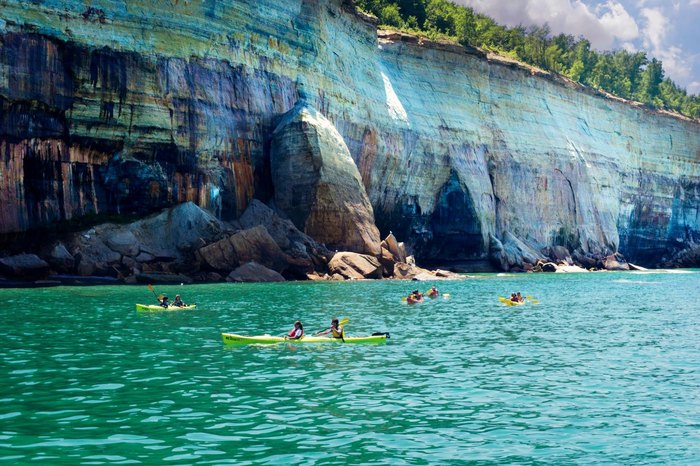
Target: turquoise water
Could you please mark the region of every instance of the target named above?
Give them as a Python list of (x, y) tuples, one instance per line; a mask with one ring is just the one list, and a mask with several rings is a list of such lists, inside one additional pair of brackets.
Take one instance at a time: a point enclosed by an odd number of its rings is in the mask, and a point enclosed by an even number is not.
[[(179, 293), (200, 307), (195, 311), (135, 312), (133, 304), (156, 302), (146, 287), (89, 287), (1, 290), (0, 461), (10, 464), (392, 464), (692, 464), (700, 464), (700, 306), (696, 303), (700, 271), (635, 273), (485, 275), (437, 284), (452, 297), (409, 306), (399, 299), (417, 283), (390, 281), (331, 283), (231, 284), (156, 287), (156, 292)], [(381, 345), (293, 345), (224, 347), (220, 337), (222, 330), (245, 334), (286, 333), (295, 319), (302, 319), (308, 333), (325, 328), (332, 316), (350, 317), (347, 334), (391, 331), (391, 340)], [(502, 307), (496, 297), (514, 291), (540, 299), (540, 303), (513, 308)]]

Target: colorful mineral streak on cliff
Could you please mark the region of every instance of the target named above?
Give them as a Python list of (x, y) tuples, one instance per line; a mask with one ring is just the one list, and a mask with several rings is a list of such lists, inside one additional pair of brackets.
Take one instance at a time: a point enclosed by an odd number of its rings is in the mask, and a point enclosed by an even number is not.
[(700, 239), (700, 126), (695, 122), (654, 112), (599, 95), (559, 79), (448, 44), (421, 43), (418, 39), (398, 34), (376, 34), (376, 26), (343, 0), (253, 0), (92, 2), (4, 0), (0, 17), (0, 233), (9, 233), (94, 213), (143, 213), (190, 199), (225, 219), (236, 218), (253, 197), (268, 201), (275, 195), (270, 173), (270, 139), (279, 117), (294, 107), (300, 96), (335, 125), (356, 164), (382, 235), (391, 230), (422, 258), (441, 260), (486, 259), (491, 235), (502, 239), (507, 232), (540, 248), (558, 243), (580, 251), (621, 250), (630, 258), (652, 263), (671, 250)]

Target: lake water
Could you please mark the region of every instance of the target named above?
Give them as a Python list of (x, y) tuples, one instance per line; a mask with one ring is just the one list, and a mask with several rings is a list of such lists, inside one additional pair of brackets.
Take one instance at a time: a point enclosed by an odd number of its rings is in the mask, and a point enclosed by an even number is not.
[[(40, 289), (0, 289), (0, 462), (11, 464), (263, 464), (495, 464), (700, 464), (700, 271), (690, 270), (671, 272), (567, 274), (475, 275), (465, 280), (436, 283), (452, 297), (409, 306), (399, 299), (418, 283), (391, 281), (326, 283), (240, 284), (156, 286), (156, 293), (182, 294), (185, 301), (197, 301), (197, 311), (136, 312), (134, 303), (156, 303), (147, 286), (64, 287)], [(329, 345), (223, 346), (221, 331), (245, 334), (286, 334), (295, 319), (303, 320), (307, 333), (324, 329), (332, 316), (348, 317), (347, 335), (389, 330), (392, 339), (381, 345)], [(496, 298), (517, 290), (541, 301), (516, 308), (503, 307)]]

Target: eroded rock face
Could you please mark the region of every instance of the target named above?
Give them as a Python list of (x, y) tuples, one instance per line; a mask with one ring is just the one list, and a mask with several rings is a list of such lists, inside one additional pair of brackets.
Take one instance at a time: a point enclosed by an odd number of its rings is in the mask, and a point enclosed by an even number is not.
[(358, 170), (342, 137), (331, 122), (305, 101), (300, 101), (291, 111), (284, 115), (272, 136), (271, 157), (272, 182), (275, 188), (275, 204), (288, 214), (295, 224), (306, 233), (329, 247), (376, 255), (380, 253), (379, 231), (375, 225), (373, 210), (366, 193)]
[[(563, 80), (509, 64), (470, 50), (395, 34), (376, 34), (376, 25), (357, 14), (347, 0), (330, 0), (323, 4), (301, 0), (220, 0), (209, 2), (130, 2), (127, 8), (109, 0), (32, 2), (4, 0), (0, 31), (0, 234), (23, 232), (36, 227), (97, 215), (141, 215), (190, 200), (223, 220), (237, 219), (255, 196), (266, 203), (278, 194), (271, 175), (271, 140), (276, 121), (303, 97), (339, 134), (356, 167), (380, 232), (394, 231), (419, 261), (488, 260), (492, 237), (504, 244), (506, 231), (540, 251), (555, 244), (592, 261), (619, 250), (631, 261), (649, 266), (681, 259), (684, 266), (697, 265), (688, 245), (700, 242), (700, 126), (695, 122), (652, 112), (601, 96)], [(370, 229), (350, 238), (337, 214), (343, 207), (320, 167), (315, 195), (324, 205), (306, 204), (297, 225), (320, 242), (350, 242), (349, 248), (380, 254)], [(151, 246), (141, 257), (171, 254)], [(370, 219), (363, 213), (356, 224)]]

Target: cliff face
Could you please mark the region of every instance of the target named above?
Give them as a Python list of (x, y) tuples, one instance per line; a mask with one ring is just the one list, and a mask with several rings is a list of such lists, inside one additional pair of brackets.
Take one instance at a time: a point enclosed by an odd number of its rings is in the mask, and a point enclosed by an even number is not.
[(447, 45), (423, 45), (400, 35), (380, 35), (343, 0), (236, 0), (123, 2), (104, 0), (89, 2), (3, 0), (0, 16), (0, 233), (8, 234), (93, 214), (140, 214), (183, 201), (193, 201), (224, 219), (236, 219), (254, 197), (267, 202), (276, 195), (269, 159), (274, 130), (281, 115), (291, 110), (301, 97), (336, 127), (356, 165), (382, 237), (391, 230), (422, 258), (437, 261), (487, 260), (492, 241), (510, 234), (539, 249), (559, 244), (583, 254), (620, 250), (630, 259), (653, 265), (675, 250), (700, 240), (700, 125), (598, 96), (571, 85)]

